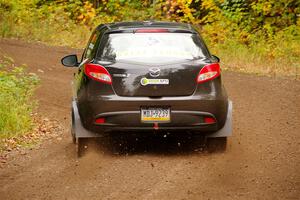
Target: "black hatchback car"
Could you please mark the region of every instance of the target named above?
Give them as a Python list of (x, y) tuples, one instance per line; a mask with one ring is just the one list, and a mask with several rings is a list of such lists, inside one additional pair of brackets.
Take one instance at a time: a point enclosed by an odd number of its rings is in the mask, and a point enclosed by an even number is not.
[(86, 138), (97, 137), (116, 131), (133, 131), (142, 135), (144, 131), (187, 131), (206, 137), (209, 145), (216, 145), (226, 147), (227, 136), (231, 136), (232, 110), (232, 104), (229, 100), (221, 81), (221, 71), (218, 57), (210, 54), (203, 40), (194, 28), (189, 24), (166, 22), (144, 21), (146, 22), (124, 22), (99, 25), (93, 32), (79, 62), (75, 54), (62, 58), (62, 64), (68, 67), (77, 67), (79, 71), (75, 74), (74, 89), (74, 95), (72, 103), (72, 133), (73, 141), (77, 142), (80, 152)]

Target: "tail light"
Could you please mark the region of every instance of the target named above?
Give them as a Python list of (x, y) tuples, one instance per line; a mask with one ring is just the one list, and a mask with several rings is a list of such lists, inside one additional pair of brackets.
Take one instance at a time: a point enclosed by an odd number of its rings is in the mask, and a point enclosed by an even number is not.
[(206, 65), (201, 69), (197, 78), (197, 83), (201, 83), (214, 79), (219, 76), (220, 76), (220, 67), (218, 63), (214, 63), (212, 64)]
[(95, 121), (96, 124), (104, 124), (105, 122), (105, 118), (97, 118)]
[(105, 83), (110, 84), (112, 83), (112, 79), (109, 73), (106, 68), (103, 67), (103, 66), (89, 63), (85, 65), (85, 74), (92, 79), (97, 81)]
[(208, 124), (211, 124), (216, 123), (216, 120), (212, 117), (204, 117), (204, 122)]

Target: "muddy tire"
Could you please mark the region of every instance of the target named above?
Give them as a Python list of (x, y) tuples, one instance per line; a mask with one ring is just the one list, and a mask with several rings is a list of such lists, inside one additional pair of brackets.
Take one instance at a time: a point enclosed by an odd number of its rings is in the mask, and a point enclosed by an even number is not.
[(76, 143), (75, 130), (73, 124), (71, 126), (71, 133), (72, 141), (75, 145)]
[(72, 140), (73, 144), (76, 144), (76, 138), (73, 134), (72, 136)]
[(76, 143), (75, 128), (74, 124), (75, 126), (74, 122), (75, 123), (74, 121), (75, 119), (74, 118), (74, 114), (72, 109), (71, 120), (72, 120), (71, 123), (71, 133), (72, 141), (75, 145)]
[(226, 151), (227, 143), (227, 137), (219, 137), (215, 138), (207, 138), (207, 143), (206, 141), (207, 148), (209, 152), (222, 152)]
[(88, 138), (77, 138), (76, 151), (77, 149), (77, 157), (79, 158), (83, 156), (86, 152), (88, 149)]

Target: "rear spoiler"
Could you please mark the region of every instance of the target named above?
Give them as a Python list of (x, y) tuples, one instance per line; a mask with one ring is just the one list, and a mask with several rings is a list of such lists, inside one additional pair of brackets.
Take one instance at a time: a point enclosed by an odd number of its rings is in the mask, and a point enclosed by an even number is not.
[(139, 28), (123, 29), (107, 30), (105, 34), (123, 33), (158, 33), (188, 33), (197, 34), (197, 32), (192, 30), (183, 29), (173, 28), (155, 27), (150, 27), (152, 28), (146, 27), (144, 28)]

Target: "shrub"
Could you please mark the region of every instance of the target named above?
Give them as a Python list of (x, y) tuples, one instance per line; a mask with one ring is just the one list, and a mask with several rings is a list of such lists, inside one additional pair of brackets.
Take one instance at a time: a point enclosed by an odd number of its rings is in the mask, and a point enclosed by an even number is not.
[(5, 57), (0, 60), (0, 119), (0, 138), (7, 138), (11, 137), (28, 132), (32, 127), (32, 123), (31, 114), (36, 104), (32, 98), (33, 92), (38, 82), (38, 77), (34, 74), (25, 72), (25, 66), (14, 66), (12, 58)]

